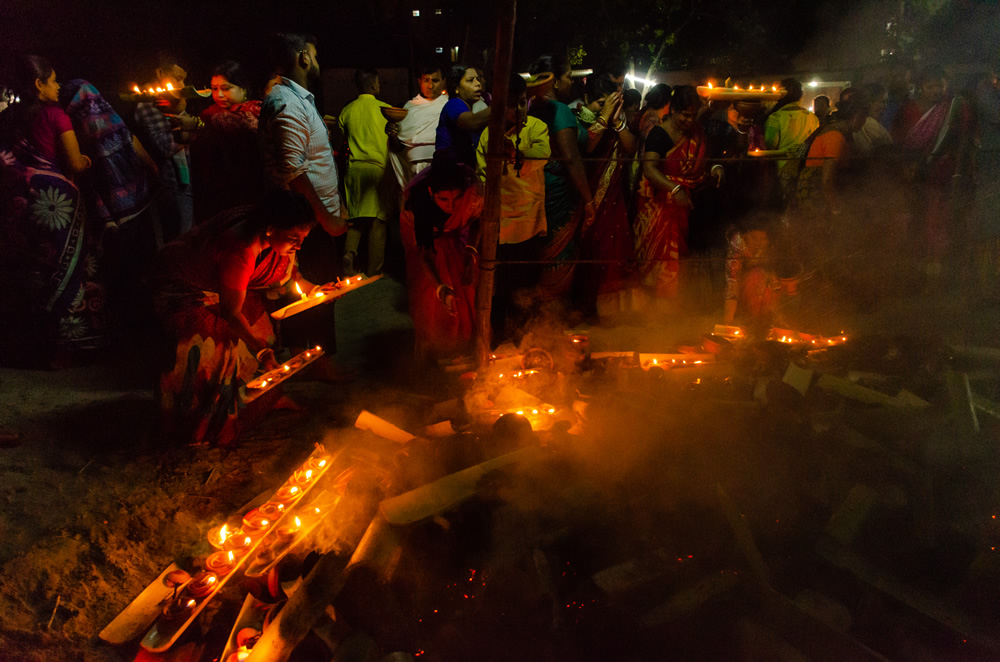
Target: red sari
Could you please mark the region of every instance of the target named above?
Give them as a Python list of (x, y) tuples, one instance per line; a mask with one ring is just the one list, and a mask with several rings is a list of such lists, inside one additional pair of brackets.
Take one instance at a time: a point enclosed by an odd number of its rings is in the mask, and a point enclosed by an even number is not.
[[(470, 283), (463, 283), (464, 260), (471, 224), (481, 215), (483, 204), (482, 190), (477, 178), (472, 174), (465, 192), (456, 204), (456, 210), (438, 227), (431, 228), (430, 215), (434, 214), (426, 181), (430, 169), (425, 169), (412, 180), (405, 193), (404, 207), (400, 215), (400, 230), (406, 261), (409, 306), (415, 333), (415, 351), (417, 355), (443, 358), (463, 353), (471, 349), (476, 330), (475, 300), (478, 270)], [(431, 252), (441, 283), (454, 289), (456, 315), (450, 314), (437, 297), (437, 283), (429, 272), (424, 256)]]
[[(578, 272), (588, 304), (596, 299), (597, 313), (607, 315), (623, 312), (626, 307), (623, 296), (629, 285), (629, 265), (634, 255), (634, 245), (624, 193), (623, 177), (625, 170), (625, 157), (617, 134), (612, 130), (605, 130), (594, 150), (585, 156), (591, 160), (587, 165), (588, 182), (592, 192), (595, 206), (595, 218), (593, 224), (584, 232), (581, 243), (581, 253), (585, 259), (601, 261), (597, 264), (582, 265)], [(585, 144), (587, 133), (583, 132), (581, 142)], [(581, 153), (587, 145), (581, 144)], [(581, 125), (587, 126), (581, 118)]]
[[(635, 248), (644, 282), (659, 298), (676, 298), (681, 257), (686, 253), (689, 209), (675, 203), (667, 190), (660, 189), (643, 177), (639, 187), (639, 202), (635, 225)], [(690, 199), (693, 189), (705, 179), (707, 147), (700, 127), (695, 126), (690, 135), (683, 138), (666, 152), (660, 164), (660, 169), (673, 186), (681, 185)], [(645, 149), (650, 150), (648, 141)]]

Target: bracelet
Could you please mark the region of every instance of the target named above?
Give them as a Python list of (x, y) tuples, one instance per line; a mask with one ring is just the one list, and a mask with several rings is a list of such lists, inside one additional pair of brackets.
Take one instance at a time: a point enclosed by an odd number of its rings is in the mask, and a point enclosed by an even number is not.
[(442, 295), (442, 291), (445, 291), (446, 295), (449, 294), (454, 294), (454, 290), (450, 287), (446, 285), (442, 284), (437, 287), (436, 293), (436, 298), (443, 302), (444, 298)]
[(606, 119), (602, 116), (598, 115), (596, 119), (596, 123), (600, 125), (601, 127), (608, 128), (608, 123)]
[(670, 196), (674, 196), (677, 192), (683, 188), (681, 184), (677, 184), (674, 188), (669, 194)]
[(478, 252), (476, 248), (472, 245), (465, 245), (465, 249), (471, 251), (473, 254), (478, 255)]
[(269, 347), (265, 347), (265, 348), (261, 350), (257, 353), (255, 357), (258, 362), (262, 362), (262, 356), (267, 352), (272, 352), (273, 350)]
[(626, 123), (624, 119), (622, 119), (620, 125), (614, 128), (615, 131), (619, 133), (625, 129), (626, 127)]

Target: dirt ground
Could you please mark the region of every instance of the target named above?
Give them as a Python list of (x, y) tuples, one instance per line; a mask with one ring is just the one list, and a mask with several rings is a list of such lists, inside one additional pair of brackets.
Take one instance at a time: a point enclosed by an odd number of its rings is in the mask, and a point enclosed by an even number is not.
[[(18, 435), (0, 447), (0, 660), (130, 660), (130, 653), (104, 645), (96, 636), (170, 561), (186, 556), (207, 530), (265, 490), (273, 488), (321, 441), (335, 445), (339, 436), (351, 435), (351, 424), (362, 407), (405, 425), (418, 420), (432, 402), (455, 395), (446, 382), (425, 383), (409, 362), (412, 334), (400, 284), (387, 278), (337, 303), (337, 366), (357, 371), (358, 380), (350, 384), (292, 379), (285, 390), (305, 411), (273, 410), (232, 449), (165, 447), (156, 442), (156, 415), (150, 385), (155, 378), (147, 366), (141, 342), (102, 363), (54, 372), (0, 369), (0, 430)], [(789, 319), (801, 329), (829, 333), (844, 330), (853, 337), (904, 335), (946, 345), (997, 346), (1000, 309), (952, 294), (887, 298), (862, 312), (849, 299), (818, 284), (803, 283), (798, 300), (785, 302)], [(591, 349), (654, 349), (701, 335), (719, 320), (712, 312), (682, 316), (665, 309), (657, 317), (610, 328), (590, 327)], [(738, 461), (751, 463), (745, 478), (771, 474), (766, 494), (749, 509), (755, 522), (769, 521), (776, 511), (794, 522), (802, 508), (795, 487), (802, 479), (794, 463), (753, 467), (766, 461), (751, 449), (743, 449)], [(732, 462), (720, 441), (705, 461)], [(705, 428), (723, 437), (726, 426), (716, 421)], [(666, 468), (662, 480), (686, 481)], [(742, 494), (753, 494), (754, 485), (741, 483)], [(766, 540), (774, 531), (761, 531)]]

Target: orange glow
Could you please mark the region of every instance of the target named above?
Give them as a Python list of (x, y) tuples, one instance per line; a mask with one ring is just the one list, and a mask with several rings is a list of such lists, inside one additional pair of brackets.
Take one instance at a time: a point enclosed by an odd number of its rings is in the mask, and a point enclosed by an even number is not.
[(712, 83), (712, 82), (709, 81), (708, 84), (709, 89), (713, 89), (714, 87)]
[(297, 528), (300, 527), (301, 527), (301, 521), (299, 517), (297, 515), (295, 518), (295, 524)]
[(166, 84), (166, 88), (168, 91), (172, 91), (174, 89), (172, 83), (168, 82)]
[(141, 90), (140, 89), (137, 85), (133, 87), (133, 91), (137, 94), (141, 94)]
[(234, 553), (231, 551), (228, 552), (228, 557), (229, 563), (233, 563), (235, 559)]
[(296, 494), (299, 490), (300, 489), (296, 486), (290, 489), (290, 493), (292, 494)]
[(219, 540), (220, 544), (224, 543), (227, 538), (229, 534), (228, 529), (228, 525), (224, 524), (221, 528), (219, 532)]
[(298, 282), (295, 282), (295, 288), (296, 290), (299, 294), (301, 298), (305, 298), (306, 296), (299, 284)]
[(190, 599), (187, 603), (187, 608), (192, 608), (197, 604), (195, 599)]
[(218, 578), (214, 575), (210, 575), (206, 580), (207, 584), (212, 584), (216, 582)]

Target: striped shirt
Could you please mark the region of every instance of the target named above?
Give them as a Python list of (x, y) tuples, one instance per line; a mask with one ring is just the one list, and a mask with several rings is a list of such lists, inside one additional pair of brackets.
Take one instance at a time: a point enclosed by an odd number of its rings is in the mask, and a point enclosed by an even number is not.
[(286, 188), (291, 181), (303, 174), (307, 175), (318, 196), (330, 213), (336, 216), (341, 216), (341, 204), (337, 171), (326, 127), (316, 107), (314, 95), (290, 79), (283, 76), (263, 102), (259, 122), (259, 128), (262, 154), (265, 167), (271, 179), (279, 185)]

